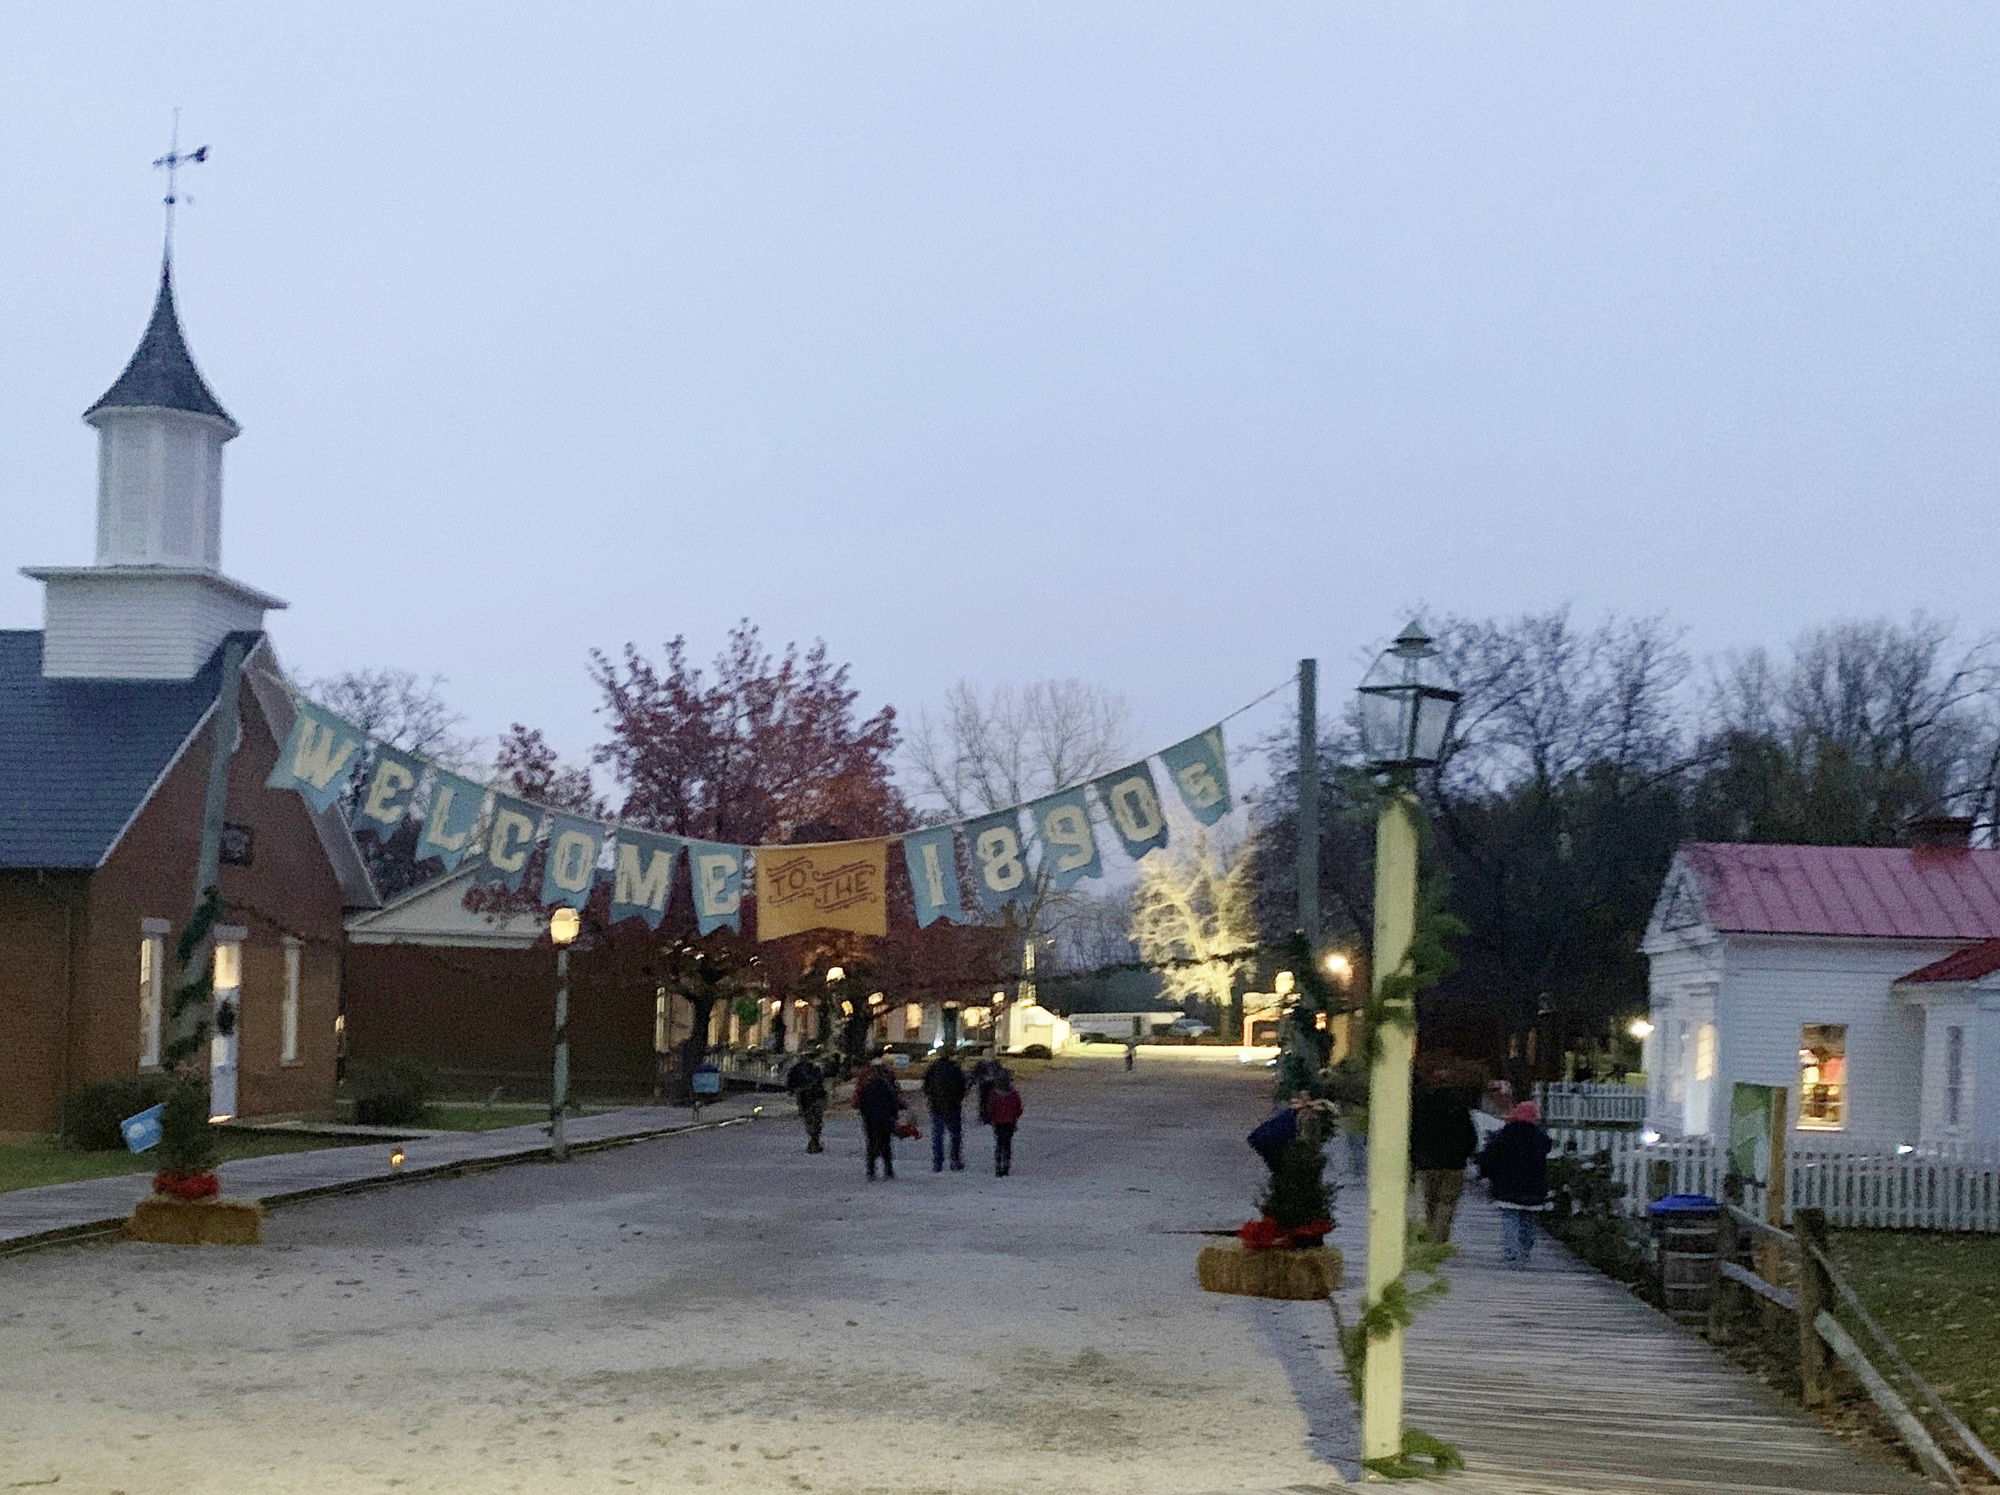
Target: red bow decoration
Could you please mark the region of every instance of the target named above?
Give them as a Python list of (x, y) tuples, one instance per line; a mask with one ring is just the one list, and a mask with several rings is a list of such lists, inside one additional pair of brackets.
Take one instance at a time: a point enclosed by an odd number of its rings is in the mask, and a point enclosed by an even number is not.
[(155, 1175), (152, 1182), (155, 1192), (187, 1202), (220, 1195), (220, 1178), (213, 1172), (188, 1175), (162, 1171)]
[(1248, 1249), (1306, 1249), (1320, 1247), (1333, 1228), (1333, 1221), (1324, 1218), (1311, 1221), (1296, 1227), (1286, 1228), (1268, 1215), (1247, 1222), (1235, 1233)]

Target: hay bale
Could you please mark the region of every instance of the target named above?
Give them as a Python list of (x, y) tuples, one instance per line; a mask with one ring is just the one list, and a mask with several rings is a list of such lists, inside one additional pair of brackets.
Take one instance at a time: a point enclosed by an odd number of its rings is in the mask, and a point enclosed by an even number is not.
[(1200, 1285), (1207, 1291), (1288, 1300), (1308, 1300), (1324, 1298), (1341, 1287), (1344, 1265), (1342, 1254), (1331, 1246), (1305, 1249), (1246, 1249), (1238, 1240), (1202, 1248), (1196, 1265)]
[(196, 1245), (260, 1245), (263, 1211), (259, 1204), (212, 1198), (186, 1202), (156, 1193), (138, 1202), (125, 1228), (126, 1239), (157, 1244)]

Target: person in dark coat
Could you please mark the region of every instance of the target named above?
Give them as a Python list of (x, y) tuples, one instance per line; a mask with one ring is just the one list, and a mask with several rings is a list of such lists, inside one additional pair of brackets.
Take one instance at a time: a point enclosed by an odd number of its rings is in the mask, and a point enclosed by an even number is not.
[(785, 1082), (787, 1090), (791, 1093), (807, 1135), (807, 1153), (814, 1154), (823, 1153), (822, 1130), (827, 1100), (827, 1089), (823, 1071), (809, 1058), (801, 1057), (788, 1070)]
[(946, 1157), (946, 1140), (948, 1135), (950, 1166), (953, 1171), (962, 1171), (962, 1106), (967, 1090), (967, 1080), (964, 1072), (947, 1051), (932, 1063), (924, 1075), (923, 1090), (930, 1112), (933, 1172), (943, 1171)]
[(997, 1076), (987, 1102), (987, 1119), (993, 1130), (995, 1143), (995, 1176), (1007, 1176), (1011, 1171), (1013, 1137), (1024, 1108), (1022, 1099), (1014, 1084), (1012, 1074), (1002, 1067)]
[(978, 1107), (978, 1118), (981, 1124), (989, 1124), (988, 1104), (997, 1076), (1007, 1072), (996, 1056), (990, 1054), (981, 1058), (971, 1071), (971, 1082), (976, 1088)]
[(1452, 1220), (1464, 1186), (1466, 1165), (1478, 1150), (1478, 1139), (1467, 1102), (1457, 1092), (1445, 1087), (1446, 1071), (1440, 1069), (1432, 1072), (1429, 1083), (1419, 1082), (1413, 1095), (1410, 1133), (1411, 1165), (1422, 1187), (1426, 1235), (1433, 1243), (1449, 1242)]
[(906, 1105), (897, 1082), (886, 1066), (874, 1063), (863, 1070), (857, 1080), (854, 1102), (863, 1122), (867, 1140), (867, 1176), (872, 1181), (876, 1176), (876, 1165), (879, 1157), (885, 1179), (894, 1179), (892, 1143), (897, 1122)]
[(1547, 1161), (1553, 1142), (1541, 1126), (1539, 1106), (1532, 1101), (1518, 1103), (1509, 1114), (1509, 1119), (1479, 1155), (1479, 1169), (1503, 1215), (1502, 1255), (1511, 1266), (1526, 1268), (1536, 1238), (1535, 1215), (1550, 1208)]

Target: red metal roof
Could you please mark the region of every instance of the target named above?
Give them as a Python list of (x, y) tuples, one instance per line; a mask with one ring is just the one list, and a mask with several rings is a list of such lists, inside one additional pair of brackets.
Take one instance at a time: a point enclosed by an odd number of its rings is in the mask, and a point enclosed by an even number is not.
[(1954, 847), (1882, 848), (1715, 843), (1694, 843), (1682, 848), (1681, 856), (1698, 876), (1711, 925), (1729, 932), (1895, 938), (2000, 940), (2000, 851)]
[(1939, 983), (1976, 981), (2000, 969), (2000, 939), (1992, 939), (1960, 950), (1900, 978), (1899, 983)]

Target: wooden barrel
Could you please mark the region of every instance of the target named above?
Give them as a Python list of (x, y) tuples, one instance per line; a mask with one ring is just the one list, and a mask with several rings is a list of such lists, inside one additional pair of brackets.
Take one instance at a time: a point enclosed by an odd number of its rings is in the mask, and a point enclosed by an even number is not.
[(1719, 1222), (1712, 1217), (1664, 1221), (1658, 1233), (1664, 1306), (1669, 1315), (1678, 1320), (1705, 1319), (1711, 1305), (1718, 1276)]

